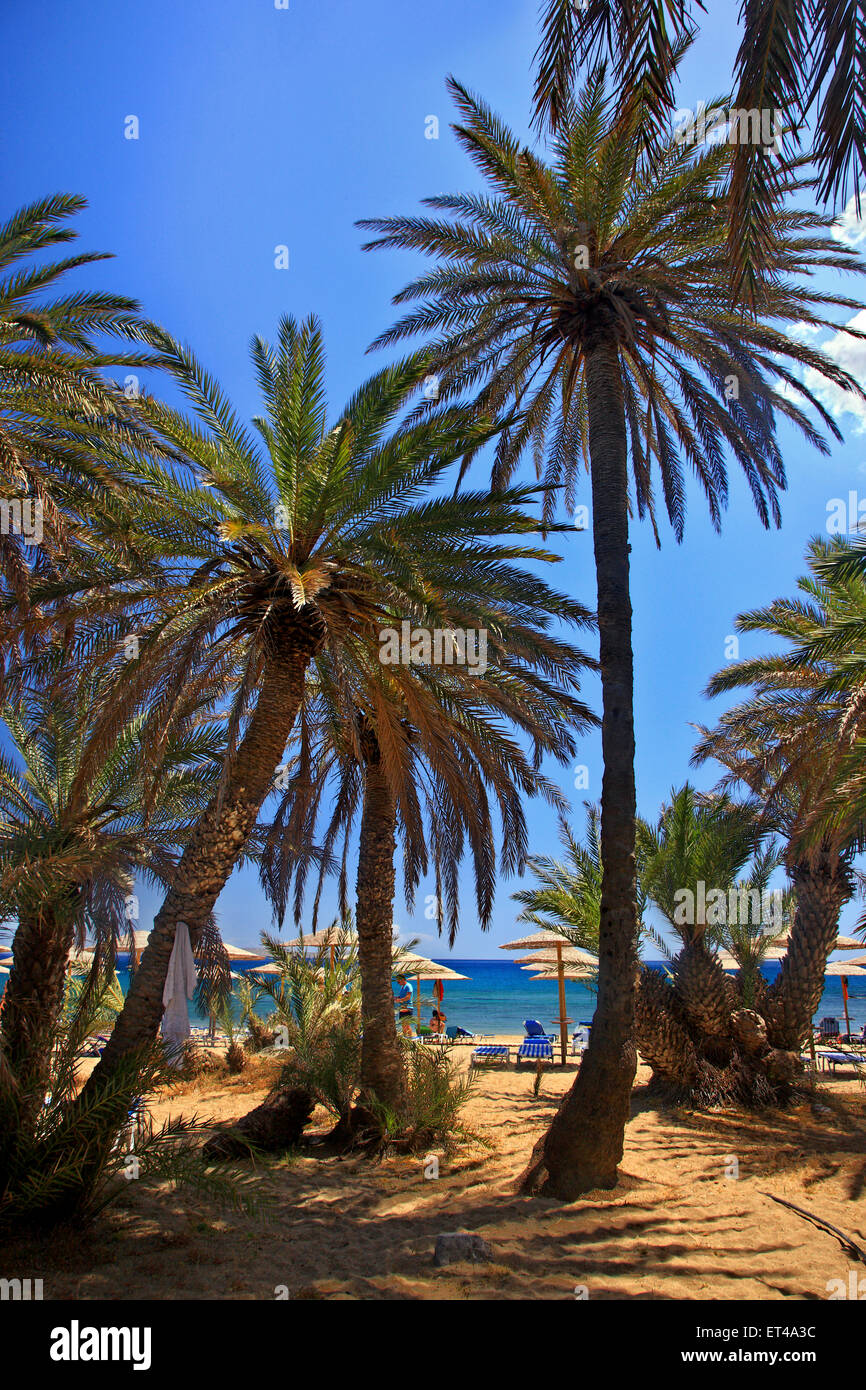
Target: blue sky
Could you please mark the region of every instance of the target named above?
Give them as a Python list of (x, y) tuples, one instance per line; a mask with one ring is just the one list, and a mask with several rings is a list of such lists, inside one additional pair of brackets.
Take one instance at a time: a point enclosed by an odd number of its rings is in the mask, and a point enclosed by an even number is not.
[[(5, 212), (57, 190), (83, 193), (90, 205), (79, 221), (82, 248), (114, 251), (116, 259), (79, 274), (80, 284), (134, 294), (149, 315), (191, 344), (246, 417), (258, 406), (246, 349), (254, 331), (271, 337), (281, 313), (320, 315), (329, 349), (329, 394), (334, 410), (379, 362), (364, 355), (368, 344), (394, 318), (390, 299), (415, 266), (409, 255), (363, 254), (356, 218), (414, 211), (424, 195), (476, 186), (475, 174), (451, 135), (444, 77), (451, 71), (527, 135), (537, 0), (439, 0), (435, 6), (411, 6), (404, 0), (292, 0), (281, 10), (270, 0), (154, 0), (132, 7), (94, 0), (81, 7), (50, 0), (38, 6), (8, 3), (0, 27), (5, 50), (17, 56), (5, 75), (0, 160)], [(721, 666), (736, 613), (792, 592), (808, 539), (825, 528), (829, 500), (857, 490), (866, 499), (865, 421), (833, 402), (847, 438), (826, 460), (787, 431), (783, 436), (789, 479), (781, 531), (765, 533), (753, 513), (748, 493), (732, 469), (731, 501), (721, 537), (714, 535), (696, 492), (691, 492), (686, 541), (678, 547), (668, 531), (658, 552), (647, 528), (634, 528), (632, 581), (635, 619), (638, 808), (651, 817), (671, 787), (687, 777), (695, 721), (712, 721), (713, 708), (701, 695), (709, 675)], [(682, 71), (682, 107), (725, 92), (738, 40), (733, 0), (710, 0), (700, 36)], [(252, 944), (270, 917), (252, 873), (235, 874), (217, 905), (225, 939)], [(492, 931), (482, 935), (467, 891), (456, 957), (491, 956), (514, 929), (513, 883), (501, 883)], [(590, 534), (562, 536), (556, 584), (594, 607), (595, 593)], [(570, 772), (558, 773), (582, 826), (581, 799), (600, 796), (600, 739), (586, 739), (577, 760), (589, 768), (589, 791), (574, 791)], [(448, 954), (424, 917), (424, 888), (413, 917), (398, 899), (394, 919), (436, 955)], [(557, 829), (546, 809), (529, 807), (533, 848), (551, 850)], [(157, 903), (144, 892), (141, 925), (148, 926)], [(288, 247), (289, 269), (274, 268), (278, 246)], [(130, 115), (138, 119), (138, 140), (124, 138)], [(739, 655), (759, 650), (758, 638), (745, 637)], [(431, 115), (439, 119), (439, 139), (426, 139)], [(849, 351), (845, 363), (858, 372), (866, 363)], [(587, 682), (586, 695), (598, 709), (598, 685)], [(850, 218), (844, 234), (857, 239), (863, 230)], [(703, 786), (715, 780), (707, 769), (694, 777)]]

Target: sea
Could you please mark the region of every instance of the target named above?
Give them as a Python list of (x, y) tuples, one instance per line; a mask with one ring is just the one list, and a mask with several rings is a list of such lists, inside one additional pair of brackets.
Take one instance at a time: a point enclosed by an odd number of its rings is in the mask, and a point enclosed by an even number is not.
[[(446, 981), (444, 990), (443, 1008), (448, 1024), (461, 1026), (474, 1033), (493, 1034), (521, 1034), (526, 1019), (534, 1019), (550, 1030), (558, 1020), (558, 986), (555, 980), (533, 981), (529, 974), (511, 960), (450, 958), (439, 962), (468, 977), (465, 981)], [(565, 981), (567, 1013), (575, 1025), (591, 1021), (595, 1007), (595, 995), (581, 982)], [(836, 1017), (844, 1027), (841, 978), (833, 976), (826, 979), (824, 993), (814, 1019), (826, 1016)], [(851, 978), (849, 984), (849, 1015), (852, 1031), (858, 1031), (866, 1022), (866, 976)], [(421, 981), (422, 1023), (429, 1023), (433, 1002), (432, 983)], [(125, 993), (130, 975), (123, 967), (124, 957), (120, 955), (118, 979)], [(779, 962), (767, 962), (763, 969), (771, 981), (779, 971)], [(191, 1008), (190, 1015), (194, 1025), (203, 1026), (208, 1021)], [(265, 1018), (271, 1010), (270, 1001), (263, 1000), (257, 1011)], [(234, 963), (233, 968), (239, 972), (244, 968)], [(5, 983), (6, 976), (0, 976), (0, 983)], [(418, 1003), (413, 996), (413, 1011)]]

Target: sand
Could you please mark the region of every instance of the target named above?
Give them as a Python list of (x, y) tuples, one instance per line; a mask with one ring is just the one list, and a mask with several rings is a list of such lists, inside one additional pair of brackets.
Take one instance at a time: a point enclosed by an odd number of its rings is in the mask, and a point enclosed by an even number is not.
[[(775, 1204), (764, 1193), (773, 1193), (817, 1213), (866, 1246), (866, 1091), (850, 1072), (822, 1078), (813, 1103), (762, 1116), (660, 1109), (647, 1093), (648, 1069), (639, 1068), (618, 1189), (590, 1194), (572, 1204), (515, 1195), (516, 1180), (575, 1073), (547, 1070), (535, 1099), (532, 1067), (483, 1070), (464, 1118), (491, 1146), (471, 1145), (440, 1161), (439, 1178), (427, 1178), (422, 1158), (392, 1157), (374, 1164), (356, 1157), (292, 1156), (247, 1169), (249, 1190), (272, 1203), (259, 1219), (228, 1212), (207, 1199), (169, 1188), (147, 1191), (130, 1182), (128, 1195), (89, 1232), (0, 1252), (0, 1275), (25, 1267), (43, 1280), (46, 1299), (552, 1299), (824, 1299), (852, 1265), (836, 1241)], [(253, 1059), (241, 1077), (207, 1077), (152, 1105), (155, 1120), (183, 1112), (228, 1123), (261, 1100), (280, 1064), (272, 1059)], [(432, 1257), (437, 1234), (462, 1228), (480, 1233), (493, 1249), (494, 1263), (434, 1268)]]

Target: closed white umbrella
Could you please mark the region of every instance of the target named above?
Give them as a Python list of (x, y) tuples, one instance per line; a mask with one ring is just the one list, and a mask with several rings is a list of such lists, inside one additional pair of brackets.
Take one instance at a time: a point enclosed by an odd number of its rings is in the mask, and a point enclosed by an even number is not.
[(185, 922), (178, 922), (167, 972), (163, 994), (164, 1011), (161, 1026), (163, 1038), (167, 1044), (168, 1057), (172, 1065), (179, 1066), (182, 1048), (190, 1033), (188, 1001), (192, 999), (197, 982), (197, 975), (190, 940), (188, 927)]

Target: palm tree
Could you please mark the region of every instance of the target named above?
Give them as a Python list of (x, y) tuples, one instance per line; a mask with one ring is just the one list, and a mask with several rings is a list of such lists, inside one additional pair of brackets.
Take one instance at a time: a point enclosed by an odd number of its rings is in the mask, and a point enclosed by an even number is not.
[(0, 1069), (14, 1089), (0, 1088), (7, 1122), (11, 1103), (16, 1117), (14, 1128), (27, 1133), (42, 1102), (55, 1032), (62, 1013), (69, 949), (89, 931), (97, 942), (96, 977), (112, 974), (116, 939), (128, 931), (134, 908), (130, 902), (137, 873), (164, 887), (170, 882), (178, 848), (216, 781), (225, 739), (218, 725), (189, 706), (164, 745), (158, 766), (147, 769), (141, 746), (156, 734), (145, 707), (136, 712), (108, 745), (101, 737), (93, 712), (112, 697), (111, 675), (101, 668), (63, 672), (51, 685), (29, 693), (18, 706), (1, 709), (10, 749), (0, 755), (0, 916), (18, 921), (13, 941), (13, 960), (0, 1015)]
[[(317, 321), (282, 320), (276, 349), (255, 338), (252, 353), (267, 413), (254, 421), (265, 448), (257, 447), (215, 384), (183, 348), (161, 341), (199, 417), (196, 424), (154, 401), (145, 404), (148, 421), (197, 469), (197, 483), (150, 469), (162, 490), (161, 499), (140, 505), (136, 543), (149, 557), (163, 560), (163, 574), (156, 584), (117, 583), (108, 593), (102, 566), (92, 591), (80, 575), (51, 591), (58, 615), (115, 612), (139, 638), (139, 659), (128, 662), (128, 689), (158, 685), (168, 701), (229, 664), (238, 681), (228, 716), (230, 750), (219, 789), (195, 827), (155, 923), (121, 1016), (87, 1087), (97, 1091), (123, 1054), (151, 1039), (159, 1023), (163, 986), (178, 921), (187, 923), (194, 941), (253, 831), (301, 705), (307, 670), (314, 655), (328, 650), (337, 666), (356, 649), (379, 653), (381, 631), (398, 615), (428, 629), (448, 627), (495, 625), (497, 594), (515, 562), (546, 558), (547, 551), (525, 541), (540, 525), (526, 509), (534, 493), (529, 487), (454, 496), (436, 493), (450, 464), (491, 436), (491, 428), (459, 406), (445, 405), (419, 419), (398, 418), (427, 371), (420, 354), (386, 369), (362, 386), (332, 426), (325, 415), (323, 338)], [(379, 672), (378, 660), (359, 668)]]
[(837, 934), (840, 910), (855, 892), (852, 858), (864, 842), (863, 804), (849, 798), (858, 780), (862, 734), (854, 636), (866, 610), (864, 578), (851, 571), (844, 545), (815, 540), (809, 548), (811, 574), (798, 580), (803, 599), (781, 600), (737, 618), (738, 630), (765, 632), (787, 644), (781, 652), (734, 663), (711, 679), (707, 694), (715, 695), (752, 686), (753, 694), (725, 714), (713, 731), (702, 728), (695, 761), (714, 758), (728, 769), (724, 785), (744, 785), (765, 802), (764, 822), (786, 838), (785, 865), (794, 888), (796, 905), (790, 942), (779, 978), (770, 992), (770, 1035), (778, 1047), (796, 1051), (807, 1034), (821, 995), (827, 959)]
[[(759, 967), (783, 926), (784, 894), (768, 898), (770, 878), (783, 859), (761, 821), (760, 808), (754, 801), (734, 802), (726, 795), (700, 795), (688, 784), (674, 793), (653, 827), (643, 822), (639, 833), (644, 855), (644, 887), (681, 946), (664, 973), (645, 965), (641, 967), (636, 1010), (636, 1039), (642, 1057), (652, 1067), (655, 1080), (674, 1090), (678, 1098), (704, 1105), (730, 1101), (762, 1104), (784, 1100), (797, 1070), (767, 1036), (767, 986)], [(740, 967), (735, 978), (726, 972), (717, 951), (727, 949)]]
[[(28, 572), (32, 562), (44, 569), (51, 557), (59, 564), (73, 545), (95, 545), (94, 530), (102, 510), (116, 516), (123, 508), (127, 489), (142, 486), (135, 478), (137, 451), (157, 446), (143, 426), (134, 386), (123, 388), (105, 376), (104, 369), (160, 366), (160, 358), (140, 342), (147, 330), (134, 300), (108, 292), (77, 292), (45, 297), (68, 272), (108, 258), (100, 253), (81, 253), (46, 262), (43, 253), (77, 238), (67, 221), (87, 206), (82, 197), (61, 194), (21, 208), (0, 227), (0, 488), (12, 524), (0, 527), (0, 568), (19, 600), (26, 601)], [(24, 527), (15, 508), (39, 508)], [(117, 343), (138, 339), (139, 347), (120, 351)]]
[[(676, 963), (678, 994), (688, 1021), (712, 1045), (713, 1037), (725, 1037), (733, 998), (729, 982), (716, 959), (713, 948), (722, 944), (721, 936), (708, 918), (706, 892), (715, 888), (726, 893), (740, 871), (759, 847), (756, 807), (749, 803), (733, 803), (725, 797), (703, 801), (689, 784), (671, 794), (670, 806), (664, 806), (656, 826), (642, 825), (640, 831), (644, 861), (643, 888), (681, 938), (683, 944)], [(681, 914), (683, 889), (695, 894), (695, 913)], [(697, 889), (703, 883), (703, 895)]]
[[(803, 131), (813, 127), (814, 135), (809, 155), (817, 171), (817, 197), (822, 202), (846, 198), (849, 181), (859, 198), (860, 181), (866, 169), (866, 143), (862, 115), (866, 69), (866, 29), (859, 0), (819, 5), (803, 0), (774, 4), (745, 0), (741, 7), (743, 29), (734, 72), (735, 92), (727, 106), (743, 114), (767, 112), (784, 123), (787, 155), (803, 149)], [(618, 76), (618, 97), (625, 104), (639, 92), (649, 101), (653, 119), (649, 151), (675, 106), (675, 80), (678, 57), (697, 32), (696, 16), (702, 0), (659, 0), (658, 4), (639, 0), (541, 0), (542, 37), (536, 54), (535, 118), (539, 126), (556, 129), (564, 122), (575, 73), (586, 64), (592, 67), (606, 55)], [(731, 221), (729, 240), (735, 297), (745, 294), (755, 305), (773, 265), (776, 217), (785, 189), (786, 171), (767, 142), (746, 138), (738, 128), (731, 136), (736, 142), (730, 193)]]
[[(574, 734), (594, 721), (576, 696), (579, 674), (587, 659), (548, 631), (553, 615), (574, 623), (589, 623), (588, 612), (517, 567), (500, 571), (494, 588), (484, 595), (486, 632), (490, 632), (484, 672), (453, 664), (382, 665), (358, 671), (358, 655), (335, 665), (327, 652), (318, 657), (299, 724), (300, 747), (263, 858), (263, 881), (282, 921), (294, 877), (296, 919), (300, 911), (318, 814), (327, 797), (331, 800), (319, 860), (318, 895), (341, 838), (341, 910), (347, 911), (346, 852), (356, 823), (359, 831), (356, 912), (363, 1020), (361, 1102), (369, 1112), (373, 1097), (399, 1115), (405, 1095), (405, 1067), (394, 1024), (392, 942), (397, 838), (402, 838), (405, 890), (410, 909), (421, 877), (433, 870), (437, 923), (453, 943), (458, 929), (460, 865), (468, 849), (473, 867), (478, 917), (482, 930), (490, 924), (496, 880), (496, 808), (501, 825), (500, 867), (506, 872), (522, 871), (528, 838), (523, 796), (540, 795), (562, 812), (564, 797), (540, 769), (546, 754), (562, 762), (575, 752)], [(474, 624), (479, 624), (479, 594), (467, 594), (464, 604)]]
[[(558, 932), (571, 944), (594, 952), (598, 952), (603, 877), (600, 830), (600, 807), (585, 802), (586, 827), (583, 841), (578, 841), (567, 822), (561, 821), (560, 836), (565, 853), (564, 860), (547, 855), (531, 855), (527, 861), (527, 867), (538, 881), (536, 886), (520, 890), (511, 896), (523, 907), (517, 920), (531, 924), (543, 931)], [(646, 906), (641, 849), (637, 844), (637, 913), (639, 928), (645, 931), (644, 916)]]
[(820, 449), (825, 443), (795, 397), (814, 407), (834, 437), (836, 425), (790, 369), (801, 362), (860, 395), (861, 388), (818, 351), (804, 350), (786, 332), (793, 319), (824, 325), (829, 299), (803, 282), (817, 266), (854, 268), (858, 261), (829, 237), (827, 222), (816, 214), (792, 211), (778, 221), (777, 275), (758, 319), (747, 319), (726, 307), (725, 204), (732, 155), (727, 145), (689, 151), (668, 132), (656, 166), (646, 170), (642, 153), (650, 112), (637, 100), (620, 112), (607, 98), (603, 75), (596, 73), (562, 119), (549, 165), (527, 150), (487, 107), (452, 80), (450, 86), (464, 121), (454, 128), (492, 188), (490, 194), (441, 195), (426, 201), (441, 217), (391, 217), (362, 224), (379, 232), (371, 246), (421, 250), (440, 262), (401, 291), (396, 301), (424, 301), (377, 340), (383, 346), (420, 333), (435, 335), (429, 350), (441, 400), (473, 384), (479, 409), (494, 417), (511, 408), (497, 447), (493, 484), (502, 485), (530, 444), (552, 518), (560, 492), (572, 508), (583, 461), (591, 481), (603, 703), (601, 833), (604, 886), (601, 920), (599, 1001), (592, 1041), (573, 1089), (550, 1129), (545, 1192), (571, 1198), (584, 1189), (615, 1184), (636, 1061), (631, 1036), (636, 958), (633, 670), (629, 581), (629, 450), (637, 514), (657, 523), (652, 473), (658, 466), (665, 508), (679, 539), (686, 515), (683, 464), (694, 471), (717, 528), (727, 499), (726, 447), (743, 469), (763, 524), (779, 520), (778, 494), (786, 478), (776, 438), (777, 417), (791, 421)]

